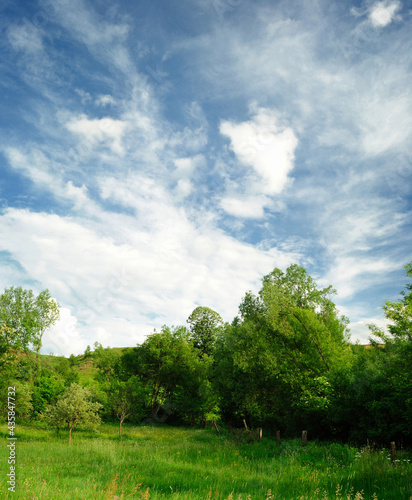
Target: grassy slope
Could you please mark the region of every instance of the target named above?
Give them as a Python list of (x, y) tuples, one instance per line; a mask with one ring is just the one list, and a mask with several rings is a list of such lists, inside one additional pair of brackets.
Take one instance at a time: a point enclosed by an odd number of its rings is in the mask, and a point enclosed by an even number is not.
[[(97, 369), (94, 365), (93, 358), (82, 355), (74, 356), (73, 366), (74, 370), (78, 372), (79, 376), (79, 383), (82, 385), (94, 385), (94, 377), (97, 372)], [(42, 366), (42, 370), (58, 371), (58, 364), (65, 357), (50, 355), (44, 355), (40, 354), (40, 361)], [(110, 348), (111, 350), (122, 352), (130, 348)], [(23, 355), (30, 357), (34, 360), (35, 358), (35, 354), (31, 352)]]
[(53, 431), (34, 426), (17, 426), (17, 490), (15, 494), (7, 492), (6, 476), (8, 472), (6, 439), (7, 431), (5, 425), (0, 426), (0, 433), (4, 443), (0, 450), (0, 498), (89, 499), (140, 498), (217, 499), (242, 500), (253, 499), (352, 499), (373, 498), (389, 500), (409, 499), (411, 494), (412, 468), (407, 452), (399, 452), (399, 462), (395, 465), (390, 462), (387, 451), (381, 452), (360, 451), (346, 445), (309, 443), (304, 449), (298, 440), (284, 442), (278, 447), (274, 440), (266, 438), (260, 443), (237, 444), (227, 436), (219, 436), (210, 430), (199, 430), (165, 427), (125, 426), (124, 435), (121, 441), (117, 438), (117, 426), (104, 424), (97, 434), (76, 430), (73, 436), (73, 444), (69, 447), (67, 443), (67, 433), (62, 432), (58, 438)]

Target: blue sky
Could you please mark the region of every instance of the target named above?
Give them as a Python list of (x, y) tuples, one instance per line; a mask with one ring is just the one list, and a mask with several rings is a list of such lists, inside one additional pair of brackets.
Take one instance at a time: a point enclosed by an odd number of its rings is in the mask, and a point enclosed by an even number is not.
[(349, 317), (353, 341), (367, 342), (369, 321), (383, 325), (382, 306), (386, 299), (396, 300), (406, 281), (403, 265), (411, 260), (412, 156), (412, 4), (404, 1), (374, 1), (156, 0), (148, 2), (60, 0), (32, 2), (4, 0), (0, 8), (1, 49), (0, 152), (0, 287), (21, 286), (40, 291), (47, 287), (61, 306), (61, 322), (45, 335), (43, 352), (77, 354), (96, 341), (106, 346), (133, 346), (162, 324), (182, 325), (195, 307), (202, 304), (218, 311), (226, 321), (231, 321), (246, 290), (259, 291), (261, 277), (277, 267), (284, 269), (292, 263), (302, 264), (321, 286), (333, 285), (339, 293), (334, 299), (341, 312)]

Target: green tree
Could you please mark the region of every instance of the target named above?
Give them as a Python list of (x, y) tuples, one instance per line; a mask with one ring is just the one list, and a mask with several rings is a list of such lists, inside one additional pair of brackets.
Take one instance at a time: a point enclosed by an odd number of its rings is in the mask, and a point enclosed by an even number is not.
[(2, 336), (2, 349), (18, 351), (23, 350), (27, 350), (35, 343), (36, 329), (36, 321), (34, 303), (34, 295), (32, 291), (12, 287), (6, 290), (0, 297), (0, 324), (5, 330)]
[(119, 436), (121, 438), (123, 422), (129, 417), (133, 417), (133, 419), (138, 421), (140, 419), (144, 416), (144, 403), (146, 392), (144, 386), (139, 377), (134, 376), (125, 381), (120, 380), (117, 378), (112, 378), (107, 390), (108, 395), (107, 400), (111, 411), (115, 414), (119, 421)]
[(262, 287), (257, 297), (248, 291), (239, 307), (240, 315), (230, 326), (226, 327), (221, 341), (217, 343), (215, 358), (216, 363), (214, 381), (221, 397), (221, 407), (225, 418), (241, 422), (241, 418), (246, 418), (253, 425), (270, 425), (284, 430), (302, 425), (322, 428), (317, 423), (326, 418), (330, 395), (329, 376), (347, 358), (347, 319), (339, 316), (335, 306), (330, 298), (334, 291), (331, 287), (319, 289), (314, 281), (301, 266), (293, 265), (284, 272), (277, 268), (262, 279)]
[[(405, 287), (406, 290), (401, 292), (401, 299), (397, 301), (386, 301), (383, 310), (386, 318), (389, 322), (387, 329), (388, 333), (372, 324), (368, 326), (373, 336), (380, 340), (370, 339), (378, 354), (377, 360), (381, 376), (368, 393), (369, 398), (373, 393), (374, 397), (370, 402), (371, 410), (375, 422), (380, 422), (379, 428), (375, 426), (375, 432), (381, 439), (385, 435), (395, 439), (400, 439), (412, 441), (412, 314), (412, 283), (408, 283)], [(412, 262), (405, 266), (407, 277), (412, 278)], [(378, 344), (384, 342), (384, 348), (379, 348)]]
[(16, 409), (19, 419), (23, 419), (30, 418), (32, 414), (33, 410), (33, 388), (29, 383), (21, 381), (16, 381), (14, 384), (16, 391)]
[(45, 331), (52, 327), (60, 318), (59, 304), (50, 296), (49, 292), (47, 289), (39, 293), (40, 294), (34, 299), (35, 316), (35, 325), (36, 325), (34, 341), (34, 345), (36, 349), (36, 364), (34, 376), (34, 384), (35, 384), (39, 366), (39, 355), (42, 345), (42, 341)]
[(13, 363), (16, 355), (16, 351), (11, 348), (12, 345), (11, 340), (15, 334), (15, 330), (3, 323), (4, 324), (0, 324), (0, 368), (3, 374)]
[(221, 317), (218, 313), (207, 307), (196, 307), (187, 320), (187, 322), (190, 326), (190, 338), (195, 348), (200, 350), (201, 354), (211, 355), (213, 351), (216, 340), (223, 325), (223, 321)]
[(33, 408), (35, 416), (43, 412), (49, 404), (54, 404), (59, 396), (63, 393), (65, 388), (64, 383), (64, 378), (60, 374), (52, 372), (44, 374), (37, 382), (34, 388), (32, 400), (33, 400)]
[(145, 404), (148, 417), (155, 421), (164, 421), (173, 413), (188, 423), (202, 420), (209, 409), (206, 400), (210, 402), (210, 395), (203, 384), (207, 378), (210, 359), (206, 354), (201, 359), (189, 339), (190, 334), (184, 326), (170, 328), (164, 325), (161, 331), (149, 335), (145, 342), (123, 355), (120, 363), (125, 371), (122, 377), (138, 376), (145, 387)]
[(72, 431), (76, 426), (81, 425), (93, 428), (100, 424), (100, 419), (98, 412), (102, 406), (101, 404), (91, 400), (91, 391), (73, 382), (58, 399), (55, 405), (50, 408), (46, 415), (50, 422), (58, 428), (61, 424), (67, 424), (69, 432), (69, 445), (71, 442), (71, 435)]
[[(386, 319), (389, 320), (388, 330), (390, 335), (388, 337), (381, 328), (380, 329), (373, 324), (369, 325), (369, 328), (372, 334), (387, 343), (393, 343), (412, 342), (412, 282), (405, 285), (406, 291), (401, 292), (402, 299), (397, 301), (386, 301), (383, 308)], [(412, 262), (405, 266), (407, 276), (412, 279)]]
[(336, 291), (330, 286), (319, 290), (314, 280), (309, 276), (304, 268), (292, 264), (285, 273), (278, 269), (263, 278), (263, 285), (260, 295), (266, 308), (268, 321), (279, 337), (288, 347), (293, 346), (295, 351), (312, 371), (320, 375), (324, 370), (330, 371), (332, 364), (340, 358), (347, 337), (347, 319), (339, 316), (331, 297)]
[(56, 301), (52, 299), (48, 290), (41, 291), (36, 298), (32, 290), (25, 290), (20, 287), (12, 287), (5, 290), (0, 297), (0, 318), (1, 336), (0, 349), (4, 355), (18, 351), (27, 351), (30, 347), (36, 350), (36, 364), (34, 376), (34, 384), (36, 380), (38, 368), (39, 354), (42, 344), (42, 339), (45, 331), (53, 325), (59, 318), (59, 307)]
[(94, 351), (92, 355), (94, 364), (98, 370), (96, 378), (99, 383), (103, 385), (110, 385), (112, 378), (114, 377), (117, 365), (121, 356), (121, 351), (115, 350), (108, 347), (104, 348), (100, 343), (96, 342), (94, 344)]

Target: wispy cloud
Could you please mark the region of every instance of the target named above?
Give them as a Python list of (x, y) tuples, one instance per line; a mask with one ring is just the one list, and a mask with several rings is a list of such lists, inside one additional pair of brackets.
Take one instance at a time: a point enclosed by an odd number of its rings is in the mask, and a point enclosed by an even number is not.
[[(62, 306), (62, 322), (47, 337), (51, 351), (68, 354), (96, 341), (111, 345), (133, 345), (161, 323), (181, 323), (198, 304), (211, 306), (230, 322), (245, 291), (258, 288), (261, 275), (294, 262), (302, 263), (323, 284), (333, 284), (338, 290), (339, 305), (353, 320), (357, 336), (366, 338), (366, 319), (377, 318), (382, 301), (403, 285), (403, 266), (410, 254), (412, 95), (410, 89), (412, 42), (408, 7), (396, 1), (366, 2), (354, 8), (344, 2), (239, 2), (222, 12), (197, 2), (181, 2), (166, 19), (161, 5), (115, 3), (109, 7), (77, 0), (56, 4), (54, 11), (23, 4), (20, 17), (5, 6), (1, 66), (5, 77), (1, 83), (4, 94), (0, 124), (4, 138), (1, 146), (3, 175), (0, 185), (3, 210), (0, 216), (2, 286), (23, 284), (39, 289), (48, 287)], [(40, 13), (44, 16), (42, 25), (35, 21)]]
[(115, 120), (111, 118), (107, 117), (99, 119), (89, 119), (84, 115), (71, 120), (66, 125), (67, 129), (71, 132), (78, 135), (80, 139), (83, 143), (88, 145), (92, 148), (98, 146), (106, 146), (114, 152), (120, 155), (124, 155), (124, 150), (122, 144), (122, 139), (125, 130), (126, 124), (120, 120)]

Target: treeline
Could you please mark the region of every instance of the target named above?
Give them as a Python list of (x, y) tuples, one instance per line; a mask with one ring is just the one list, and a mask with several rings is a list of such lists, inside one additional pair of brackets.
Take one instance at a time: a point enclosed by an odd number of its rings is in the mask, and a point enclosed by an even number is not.
[[(371, 324), (369, 329), (375, 339), (369, 348), (349, 343), (348, 319), (339, 315), (332, 298), (335, 292), (331, 287), (320, 289), (302, 267), (293, 264), (284, 272), (277, 269), (263, 278), (259, 294), (246, 293), (239, 307), (239, 314), (230, 324), (224, 322), (218, 313), (206, 307), (197, 307), (189, 317), (185, 326), (165, 327), (149, 336), (141, 345), (123, 350), (106, 348), (96, 343), (93, 352), (89, 347), (83, 356), (95, 370), (93, 378), (80, 385), (76, 357), (53, 359), (53, 366), (39, 368), (30, 353), (22, 354), (24, 347), (30, 349), (30, 337), (38, 347), (38, 337), (27, 335), (26, 345), (9, 342), (20, 326), (17, 321), (9, 325), (10, 310), (0, 298), (0, 321), (2, 336), (2, 385), (15, 384), (21, 418), (48, 419), (57, 425), (78, 419), (66, 415), (63, 410), (73, 398), (78, 398), (77, 407), (82, 407), (88, 416), (84, 421), (97, 421), (93, 416), (98, 413), (103, 420), (118, 420), (120, 433), (123, 421), (138, 423), (144, 421), (203, 426), (212, 420), (240, 428), (246, 420), (250, 427), (262, 427), (270, 431), (280, 430), (283, 435), (296, 435), (306, 428), (312, 437), (363, 443), (367, 441), (383, 444), (394, 441), (407, 446), (412, 445), (412, 284), (407, 284), (398, 302), (385, 302), (384, 311), (390, 323), (387, 334)], [(412, 263), (406, 266), (407, 277), (412, 278)], [(81, 385), (89, 386), (83, 393)], [(0, 399), (7, 392), (4, 387)]]

